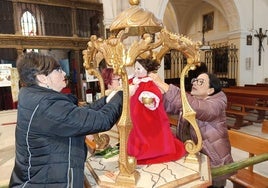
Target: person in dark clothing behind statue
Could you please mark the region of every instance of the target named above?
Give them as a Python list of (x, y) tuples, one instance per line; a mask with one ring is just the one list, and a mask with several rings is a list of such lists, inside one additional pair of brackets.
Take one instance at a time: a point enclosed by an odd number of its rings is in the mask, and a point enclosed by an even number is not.
[[(191, 106), (196, 113), (197, 124), (198, 124), (201, 134), (203, 142), (201, 152), (209, 157), (211, 167), (218, 167), (227, 164), (232, 163), (233, 159), (231, 153), (231, 147), (228, 135), (228, 130), (226, 124), (226, 116), (225, 111), (227, 103), (226, 95), (221, 90), (220, 80), (215, 75), (207, 73), (200, 73), (197, 77), (192, 79), (192, 88), (190, 94), (187, 93), (187, 98)], [(149, 75), (164, 94), (163, 97), (165, 109), (167, 113), (178, 114), (179, 117), (177, 133), (177, 137), (184, 141), (188, 139), (196, 140), (196, 136), (193, 129), (189, 124), (182, 116), (182, 109), (181, 92), (180, 88), (171, 84), (169, 85), (162, 81), (161, 78), (156, 74), (152, 73)], [(229, 174), (212, 179), (212, 187), (224, 187), (226, 184), (226, 179), (233, 174)], [(185, 138), (185, 135), (189, 135), (191, 138)]]
[(84, 176), (84, 163), (86, 158), (87, 152), (85, 144), (85, 135), (97, 133), (109, 130), (118, 120), (121, 114), (122, 108), (122, 91), (112, 93), (108, 96), (100, 99), (90, 105), (81, 107), (77, 106), (78, 99), (73, 94), (64, 94), (60, 92), (66, 85), (65, 78), (65, 72), (61, 69), (60, 65), (53, 57), (33, 52), (24, 54), (17, 59), (17, 67), (20, 79), (24, 86), (20, 89), (18, 103), (18, 113), (16, 130), (15, 135), (15, 145), (16, 149), (15, 164), (10, 180), (9, 187), (36, 187), (40, 188), (45, 187), (55, 188), (68, 187), (83, 188)]
[(113, 91), (123, 90), (122, 89), (122, 80), (120, 76), (115, 74), (114, 75), (114, 71), (113, 68), (104, 68), (101, 73), (104, 83), (105, 87), (105, 95), (107, 95)]

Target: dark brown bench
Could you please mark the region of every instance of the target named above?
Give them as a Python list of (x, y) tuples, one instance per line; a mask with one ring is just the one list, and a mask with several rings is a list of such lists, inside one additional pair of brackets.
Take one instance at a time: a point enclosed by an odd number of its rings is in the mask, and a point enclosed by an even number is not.
[(234, 125), (228, 125), (229, 128), (239, 129), (240, 127), (252, 124), (250, 121), (244, 122), (244, 117), (248, 115), (250, 113), (246, 110), (246, 106), (254, 106), (256, 103), (256, 98), (246, 97), (241, 97), (227, 94), (227, 102), (226, 115), (230, 117), (234, 117), (235, 119), (235, 121)]
[[(265, 85), (260, 85), (258, 84), (254, 85), (250, 85), (246, 84), (243, 88), (243, 86), (233, 86), (230, 88), (238, 89), (247, 90), (251, 90), (255, 91), (266, 92), (267, 94), (268, 90), (268, 87)], [(259, 119), (264, 119), (263, 117), (264, 111), (267, 111), (268, 107), (268, 98), (266, 97), (256, 97), (258, 98), (256, 102), (257, 102), (255, 106), (256, 108), (256, 105), (258, 109), (255, 109), (261, 111), (260, 114), (261, 118), (260, 116)], [(265, 108), (262, 108), (263, 107)]]
[[(226, 93), (227, 98), (228, 102), (226, 111), (226, 115), (232, 117), (236, 118), (236, 122), (232, 125), (228, 125), (228, 126), (233, 128), (238, 129), (242, 126), (249, 125), (253, 122), (252, 121), (260, 123), (265, 119), (266, 112), (268, 111), (268, 106), (267, 106), (261, 102), (259, 97), (251, 95), (251, 96), (246, 95), (248, 91), (244, 87), (238, 86), (232, 88), (235, 90), (238, 88), (242, 88), (244, 89), (239, 89), (239, 91), (244, 91), (245, 95), (227, 92)], [(257, 114), (258, 116), (256, 120), (251, 120), (246, 123), (244, 123), (245, 118), (243, 118), (251, 113), (253, 114)], [(267, 92), (268, 94), (268, 89), (267, 91), (262, 90), (257, 92)]]
[[(244, 94), (247, 95), (247, 91), (250, 90), (248, 91), (253, 91), (253, 92), (255, 91), (267, 93), (268, 92), (268, 88), (267, 86), (257, 85), (251, 85), (247, 84), (244, 86), (232, 86), (228, 89), (240, 90), (244, 91)], [(267, 107), (268, 105), (268, 97), (266, 96), (262, 96), (258, 95), (260, 96), (254, 96), (259, 99), (257, 100), (258, 104), (258, 105), (265, 106)]]
[(258, 83), (254, 84), (246, 84), (243, 86), (248, 87), (246, 86), (255, 87), (262, 87), (266, 88), (264, 87), (268, 88), (268, 84), (266, 83)]
[(268, 83), (257, 83), (256, 86), (263, 87), (268, 87)]

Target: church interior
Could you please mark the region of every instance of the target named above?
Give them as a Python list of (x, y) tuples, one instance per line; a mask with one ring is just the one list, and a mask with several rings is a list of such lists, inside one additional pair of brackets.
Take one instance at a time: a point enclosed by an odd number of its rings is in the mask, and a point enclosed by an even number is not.
[[(17, 107), (18, 93), (21, 86), (16, 71), (16, 60), (21, 54), (33, 51), (51, 55), (59, 62), (66, 75), (67, 85), (63, 92), (71, 93), (77, 96), (80, 104), (88, 103), (87, 94), (92, 92), (92, 100), (97, 100), (101, 92), (99, 72), (101, 65), (102, 59), (114, 59), (112, 55), (106, 54), (99, 56), (92, 52), (90, 44), (102, 52), (98, 45), (106, 45), (105, 41), (113, 41), (118, 38), (116, 44), (124, 41), (124, 47), (130, 49), (138, 40), (140, 46), (132, 51), (137, 52), (142, 49), (147, 36), (142, 34), (149, 32), (151, 43), (158, 45), (158, 40), (164, 40), (159, 46), (165, 46), (163, 54), (156, 52), (161, 64), (158, 73), (167, 83), (185, 88), (185, 93), (190, 91), (191, 70), (190, 65), (186, 74), (182, 74), (192, 59), (195, 66), (205, 65), (208, 72), (215, 74), (221, 81), (222, 90), (226, 94), (228, 101), (226, 112), (228, 129), (232, 147), (232, 154), (235, 161), (246, 161), (239, 163), (241, 169), (246, 171), (235, 177), (228, 179), (226, 187), (268, 187), (268, 181), (268, 70), (268, 32), (268, 20), (264, 19), (268, 10), (268, 0), (248, 0), (244, 1), (228, 0), (155, 0), (153, 4), (148, 0), (9, 0), (0, 0), (0, 139), (1, 143), (0, 152), (0, 172), (7, 172), (0, 175), (0, 187), (7, 187), (14, 162), (15, 148), (15, 130), (17, 118)], [(122, 179), (128, 183), (128, 187), (192, 187), (207, 187), (211, 181), (211, 169), (206, 168), (209, 161), (201, 157), (202, 164), (186, 164), (182, 161), (178, 162), (180, 168), (173, 168), (175, 164), (164, 164), (152, 167), (138, 167), (129, 175), (129, 170), (134, 167), (125, 161), (125, 152), (120, 146), (119, 157), (106, 160), (92, 157), (90, 151), (87, 159), (85, 173), (86, 180), (85, 187), (120, 187)], [(153, 180), (147, 182), (143, 180), (143, 176), (149, 178), (155, 172), (160, 173), (164, 165), (175, 171), (185, 171), (184, 177), (180, 174), (168, 183), (153, 184)], [(97, 168), (104, 168), (92, 165), (97, 163), (118, 164), (109, 166), (110, 171), (119, 170), (118, 174), (128, 175), (129, 179), (112, 178)], [(104, 133), (110, 136), (110, 145), (124, 142), (127, 136), (124, 131), (119, 134), (119, 129), (115, 128)], [(149, 13), (150, 18), (136, 17), (128, 21), (128, 11), (134, 7), (142, 13)], [(178, 120), (170, 115), (170, 128), (175, 132)], [(133, 74), (133, 66), (126, 60), (131, 66), (126, 66), (126, 76)], [(125, 38), (120, 36), (121, 31), (128, 32)], [(186, 43), (186, 48), (174, 43)], [(253, 163), (247, 163), (251, 157), (255, 157)], [(115, 60), (111, 60), (109, 65), (115, 65)], [(101, 135), (94, 135), (95, 140), (99, 139)], [(195, 173), (185, 170), (191, 167)], [(159, 50), (152, 47), (152, 52)], [(125, 127), (126, 133), (131, 128)], [(165, 42), (167, 36), (171, 38)], [(165, 179), (165, 176), (156, 177)], [(120, 171), (125, 166), (126, 170)]]

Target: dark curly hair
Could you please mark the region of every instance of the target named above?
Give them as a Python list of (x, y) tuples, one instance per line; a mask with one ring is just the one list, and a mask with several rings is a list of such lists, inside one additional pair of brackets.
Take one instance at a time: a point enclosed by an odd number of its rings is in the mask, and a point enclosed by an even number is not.
[(209, 79), (209, 86), (210, 88), (214, 88), (214, 93), (210, 95), (213, 95), (221, 91), (222, 89), (221, 81), (220, 80), (216, 75), (209, 73), (204, 73), (208, 75)]
[(29, 52), (22, 55), (18, 57), (16, 64), (20, 79), (21, 84), (24, 86), (38, 85), (37, 84), (36, 76), (42, 74), (47, 75), (53, 71), (54, 70), (60, 67), (60, 64), (53, 57), (48, 55), (44, 55), (40, 53), (33, 52)]
[(153, 72), (159, 69), (160, 68), (160, 64), (155, 60), (151, 59), (147, 58), (149, 59), (137, 59), (137, 60), (145, 69), (145, 71), (146, 69), (148, 73), (151, 72)]

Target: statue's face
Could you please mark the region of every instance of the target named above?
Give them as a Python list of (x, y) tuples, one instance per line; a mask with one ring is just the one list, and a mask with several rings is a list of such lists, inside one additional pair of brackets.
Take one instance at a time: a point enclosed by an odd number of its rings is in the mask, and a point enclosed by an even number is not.
[(135, 65), (134, 69), (135, 67), (135, 76), (138, 77), (143, 77), (147, 76), (147, 70), (138, 62), (136, 62)]

